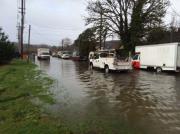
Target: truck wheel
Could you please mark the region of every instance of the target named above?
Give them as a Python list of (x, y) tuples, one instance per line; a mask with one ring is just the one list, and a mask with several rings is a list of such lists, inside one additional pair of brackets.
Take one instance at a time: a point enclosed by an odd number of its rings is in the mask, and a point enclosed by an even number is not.
[(41, 60), (41, 58), (39, 57), (36, 59)]
[(105, 73), (109, 73), (109, 68), (106, 64), (105, 69)]
[(162, 72), (162, 68), (161, 67), (157, 67), (156, 70), (157, 73), (161, 73)]
[(89, 68), (90, 66), (90, 70), (93, 70), (93, 64), (91, 62)]

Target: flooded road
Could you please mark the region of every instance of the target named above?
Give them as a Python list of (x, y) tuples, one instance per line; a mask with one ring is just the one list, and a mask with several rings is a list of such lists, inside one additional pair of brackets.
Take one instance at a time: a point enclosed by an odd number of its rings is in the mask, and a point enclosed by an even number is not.
[(105, 74), (100, 71), (90, 71), (86, 62), (75, 62), (68, 60), (63, 60), (52, 58), (50, 62), (44, 61), (40, 62), (36, 61), (40, 68), (46, 72), (51, 77), (56, 80), (54, 86), (51, 90), (54, 94), (54, 96), (57, 101), (55, 105), (49, 107), (50, 112), (55, 116), (68, 125), (68, 127), (76, 133), (101, 134), (107, 133), (108, 134), (176, 134), (180, 134), (180, 74), (166, 74), (168, 73), (157, 74), (153, 72), (139, 71), (135, 71), (127, 73), (115, 73)]

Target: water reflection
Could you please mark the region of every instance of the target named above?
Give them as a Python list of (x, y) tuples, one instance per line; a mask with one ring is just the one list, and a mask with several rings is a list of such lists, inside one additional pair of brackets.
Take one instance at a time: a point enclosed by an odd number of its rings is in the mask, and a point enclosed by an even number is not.
[(50, 67), (50, 60), (38, 60), (38, 62), (36, 58), (37, 63), (36, 61), (36, 63), (40, 66), (39, 67), (45, 71), (48, 71)]
[[(90, 130), (94, 130), (95, 126), (108, 132), (119, 133), (122, 126), (128, 129), (127, 131), (140, 133), (155, 134), (180, 134), (180, 75), (172, 74), (162, 74), (158, 75), (152, 72), (138, 71), (127, 73), (119, 73), (105, 74), (99, 71), (91, 71), (89, 70), (86, 62), (79, 63), (52, 58), (50, 63), (41, 62), (37, 62), (42, 70), (44, 70), (52, 77), (56, 80), (54, 87), (52, 88), (58, 103), (50, 107), (52, 113), (60, 118), (68, 122), (71, 128), (78, 130), (78, 125), (86, 124)], [(122, 133), (126, 133), (125, 129)]]

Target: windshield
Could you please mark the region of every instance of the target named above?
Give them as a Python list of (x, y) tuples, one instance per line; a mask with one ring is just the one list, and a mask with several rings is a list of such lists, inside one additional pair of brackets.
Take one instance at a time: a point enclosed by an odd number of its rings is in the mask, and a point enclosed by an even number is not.
[(108, 53), (101, 53), (100, 56), (101, 58), (105, 58), (108, 57)]
[(133, 58), (133, 60), (138, 60), (139, 56), (140, 55), (135, 55)]
[(44, 55), (48, 55), (50, 54), (46, 52), (44, 52), (40, 54)]

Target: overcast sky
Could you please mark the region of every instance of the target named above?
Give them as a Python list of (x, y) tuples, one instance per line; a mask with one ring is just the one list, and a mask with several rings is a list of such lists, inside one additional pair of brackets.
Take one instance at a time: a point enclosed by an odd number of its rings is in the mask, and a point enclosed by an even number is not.
[[(61, 41), (62, 38), (70, 37), (72, 40), (76, 39), (81, 32), (86, 28), (84, 24), (85, 24), (84, 20), (84, 16), (86, 16), (86, 10), (87, 0), (26, 0), (26, 4), (25, 37), (25, 42), (27, 42), (28, 24), (32, 25), (32, 37), (31, 42), (34, 44), (42, 44), (59, 45)], [(16, 29), (17, 21), (17, 5), (20, 5), (20, 0), (0, 0), (0, 25), (8, 35), (11, 41), (17, 41), (17, 27)], [(172, 5), (169, 9), (168, 14), (165, 19), (165, 23), (169, 23), (171, 19), (172, 9), (178, 11), (176, 12), (180, 14), (180, 0), (170, 0), (172, 4)], [(178, 21), (180, 20), (180, 16), (176, 16)]]

